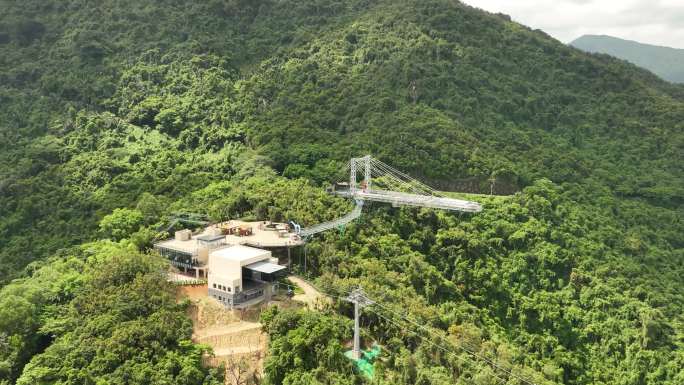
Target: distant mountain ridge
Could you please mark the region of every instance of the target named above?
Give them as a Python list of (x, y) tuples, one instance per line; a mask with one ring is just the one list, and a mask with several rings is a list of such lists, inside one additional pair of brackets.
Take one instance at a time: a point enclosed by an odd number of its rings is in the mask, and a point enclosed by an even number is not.
[(668, 81), (676, 83), (684, 83), (684, 49), (678, 49), (669, 47), (652, 45), (637, 42), (604, 35), (584, 35), (568, 44), (586, 52), (608, 54), (627, 61), (644, 68), (650, 71)]

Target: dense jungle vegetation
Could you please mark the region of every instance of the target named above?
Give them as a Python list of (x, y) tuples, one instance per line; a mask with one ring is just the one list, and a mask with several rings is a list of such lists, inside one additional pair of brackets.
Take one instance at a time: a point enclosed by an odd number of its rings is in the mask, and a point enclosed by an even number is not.
[[(342, 178), (347, 158), (368, 153), (443, 190), (505, 195), (476, 197), (486, 208), (476, 216), (370, 204), (358, 223), (315, 239), (308, 247), (309, 273), (324, 290), (340, 294), (360, 285), (383, 304), (429, 328), (456, 353), (446, 354), (410, 330), (368, 311), (363, 320), (365, 340), (379, 342), (386, 348), (375, 382), (381, 384), (500, 384), (521, 384), (518, 375), (540, 384), (683, 384), (684, 375), (684, 86), (668, 84), (643, 70), (607, 56), (585, 54), (529, 28), (451, 0), (313, 0), (107, 1), (0, 0), (0, 283), (0, 384), (209, 384), (222, 381), (217, 373), (201, 366), (202, 347), (189, 342), (191, 324), (163, 279), (164, 263), (148, 251), (171, 211), (203, 212), (215, 220), (234, 216), (295, 220), (306, 226), (347, 212), (352, 205), (324, 193), (325, 184)], [(328, 312), (267, 311), (262, 319), (272, 341), (264, 381), (275, 384), (362, 383), (342, 354), (342, 345), (349, 339), (351, 305), (337, 301)], [(517, 376), (503, 374), (485, 360), (468, 361), (467, 348)]]

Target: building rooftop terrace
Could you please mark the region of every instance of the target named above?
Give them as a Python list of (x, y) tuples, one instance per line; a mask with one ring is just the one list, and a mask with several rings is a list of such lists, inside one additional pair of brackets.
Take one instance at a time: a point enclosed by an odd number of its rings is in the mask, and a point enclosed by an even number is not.
[[(180, 240), (173, 238), (155, 243), (155, 247), (170, 249), (193, 255), (197, 254), (200, 247), (207, 246), (214, 251), (222, 245), (243, 245), (255, 247), (289, 247), (303, 245), (304, 241), (296, 234), (290, 231), (286, 224), (266, 221), (250, 222), (232, 220), (207, 227), (199, 234), (192, 235), (189, 240)], [(227, 235), (216, 234), (217, 227)]]

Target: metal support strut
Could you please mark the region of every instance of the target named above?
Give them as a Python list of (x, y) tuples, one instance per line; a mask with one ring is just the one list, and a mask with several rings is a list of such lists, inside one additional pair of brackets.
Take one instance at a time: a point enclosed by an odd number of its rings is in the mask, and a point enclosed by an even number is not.
[(364, 176), (365, 191), (370, 191), (371, 189), (371, 177), (372, 179), (371, 170), (371, 159), (370, 155), (366, 155), (368, 156), (363, 157), (365, 175)]
[(356, 176), (356, 171), (357, 171), (356, 167), (356, 163), (355, 159), (352, 159), (350, 163), (350, 178), (349, 189), (352, 194), (356, 192), (356, 183), (357, 185)]

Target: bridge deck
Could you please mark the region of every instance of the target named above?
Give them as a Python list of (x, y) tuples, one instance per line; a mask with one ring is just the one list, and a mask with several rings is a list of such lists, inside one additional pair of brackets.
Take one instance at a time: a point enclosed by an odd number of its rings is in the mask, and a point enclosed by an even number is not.
[(336, 228), (340, 226), (345, 225), (360, 217), (362, 209), (363, 204), (363, 200), (357, 200), (356, 205), (352, 211), (344, 216), (332, 221), (321, 223), (317, 225), (307, 228), (301, 230), (300, 235), (301, 237), (305, 238), (318, 233), (328, 230)]
[(336, 194), (359, 200), (375, 201), (389, 203), (397, 206), (401, 205), (425, 207), (456, 211), (473, 212), (478, 212), (482, 211), (482, 207), (479, 203), (471, 201), (457, 199), (405, 193), (391, 191), (377, 190), (357, 190), (353, 192), (348, 191), (336, 191)]

